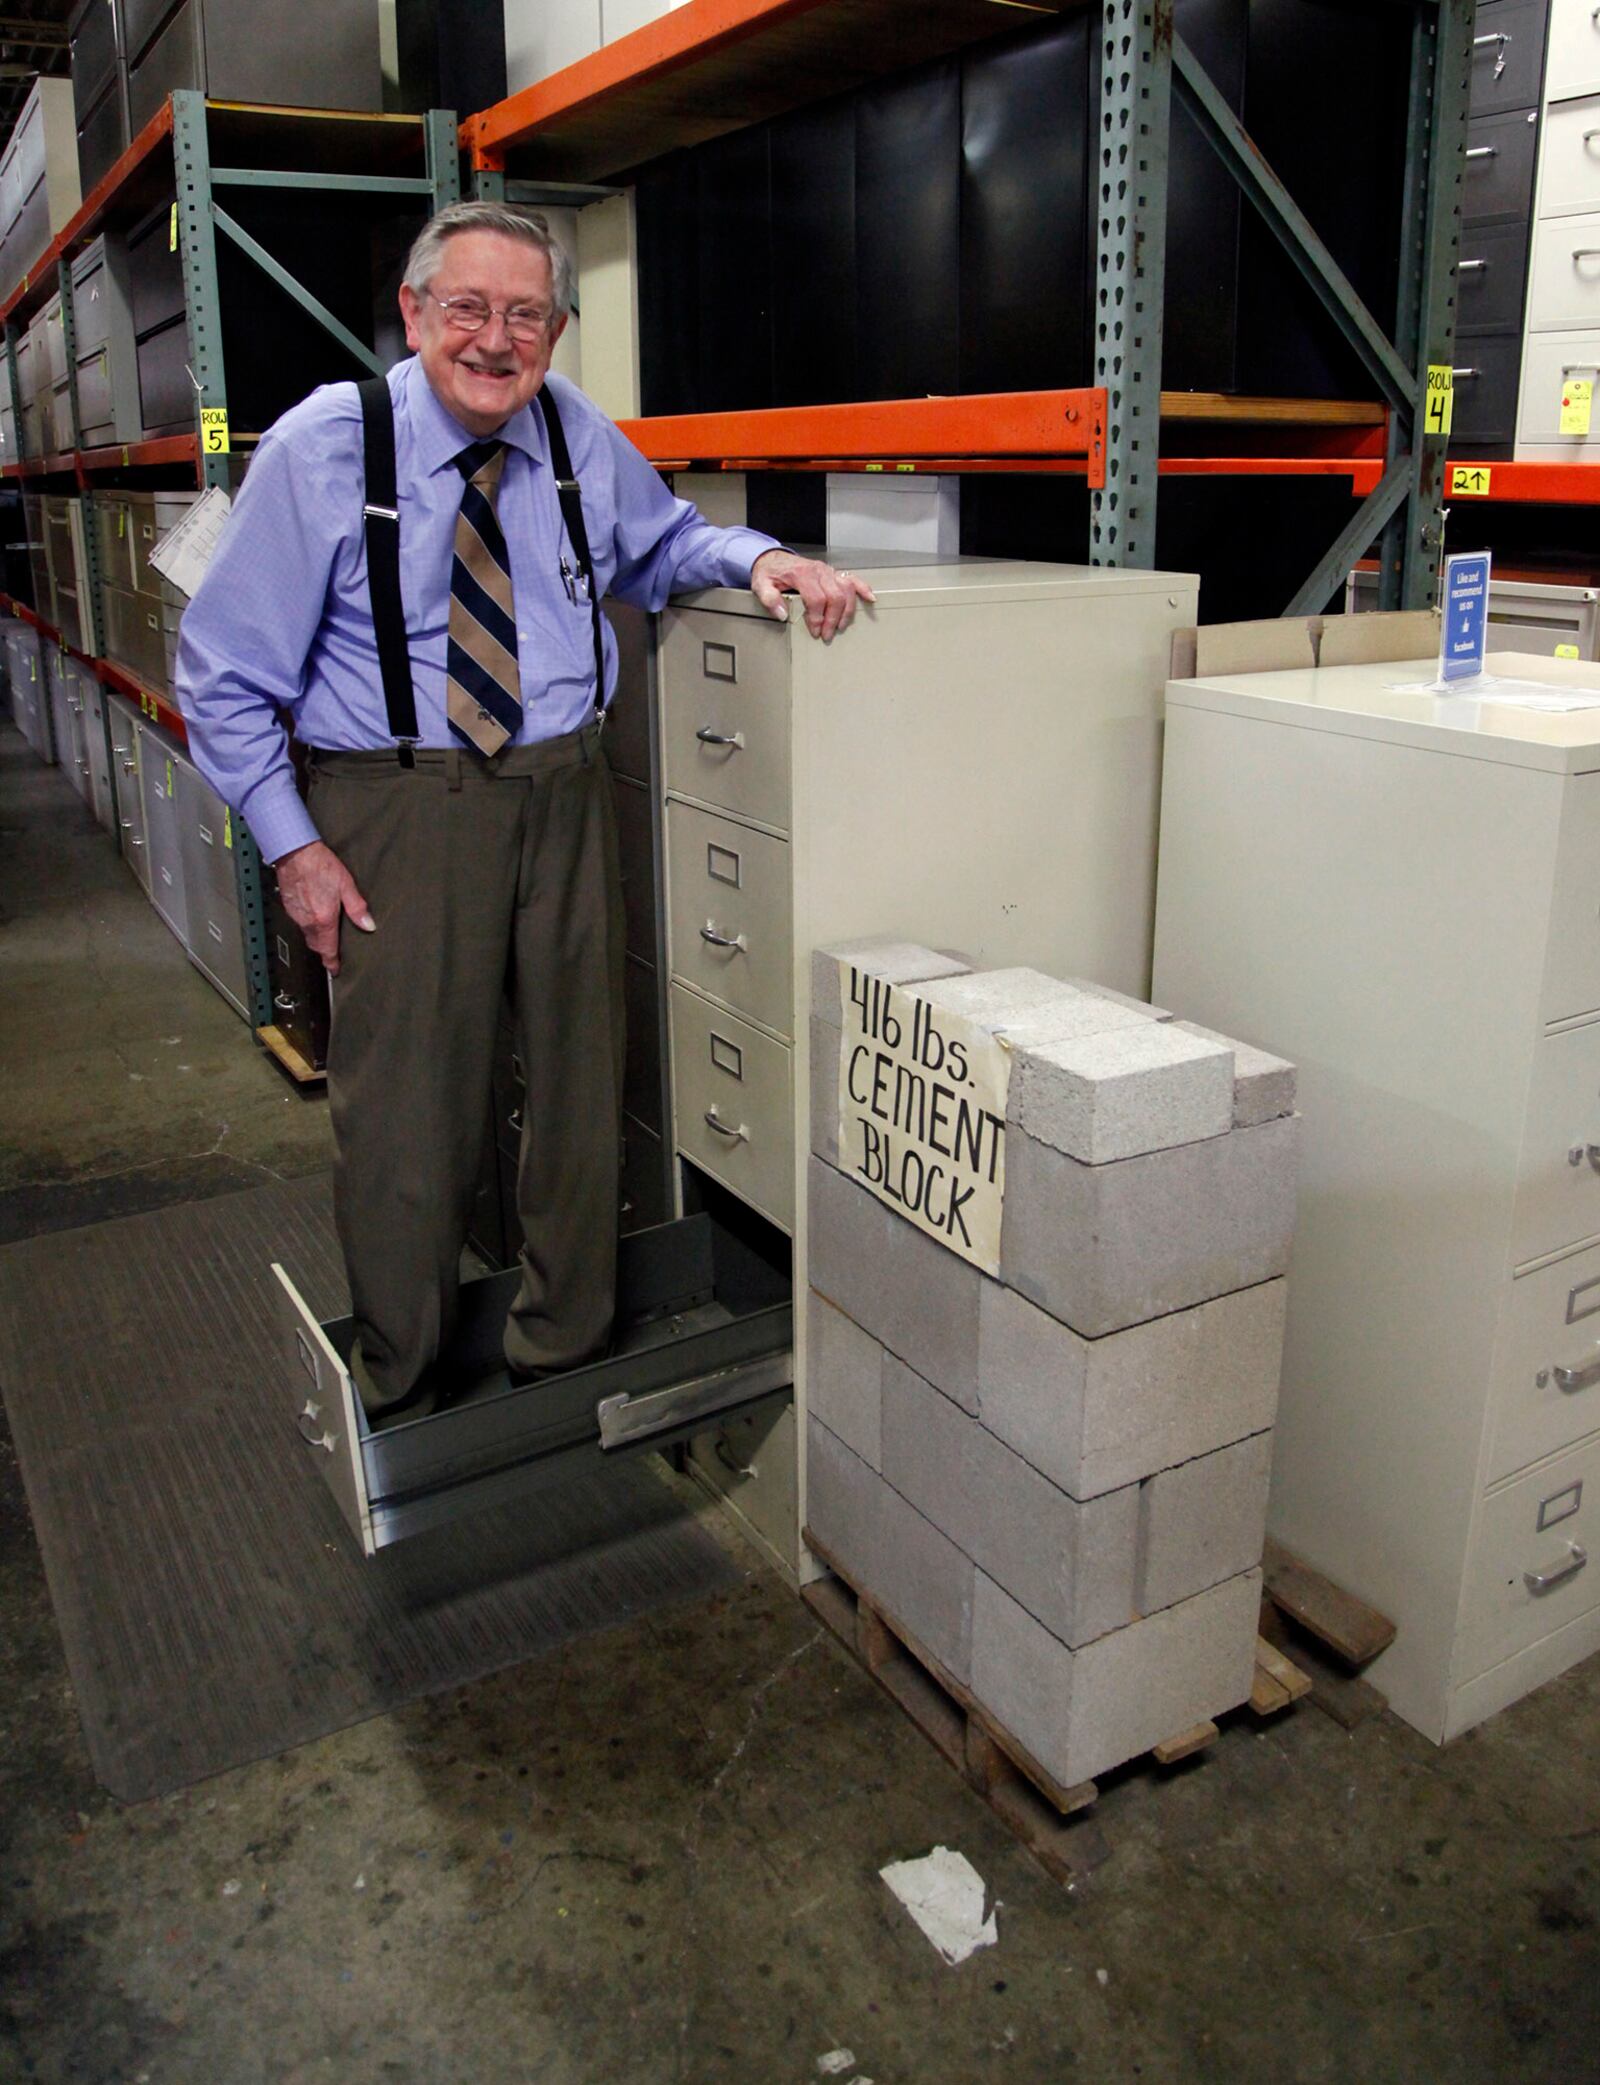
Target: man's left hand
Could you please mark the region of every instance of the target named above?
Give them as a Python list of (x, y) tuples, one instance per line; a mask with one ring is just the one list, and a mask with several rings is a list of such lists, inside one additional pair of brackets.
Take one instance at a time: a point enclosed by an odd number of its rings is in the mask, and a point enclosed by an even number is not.
[(750, 588), (767, 612), (780, 621), (788, 618), (784, 595), (797, 595), (803, 607), (808, 632), (827, 643), (853, 620), (858, 601), (875, 602), (872, 587), (853, 573), (839, 572), (823, 561), (803, 557), (786, 549), (772, 549), (758, 556), (750, 574)]

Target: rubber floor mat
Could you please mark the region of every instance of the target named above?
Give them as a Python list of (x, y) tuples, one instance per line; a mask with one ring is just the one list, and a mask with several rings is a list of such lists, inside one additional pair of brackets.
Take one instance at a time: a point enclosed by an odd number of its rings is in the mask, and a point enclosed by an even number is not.
[(156, 1796), (537, 1655), (555, 1645), (671, 1603), (706, 1597), (738, 1582), (738, 1570), (714, 1538), (689, 1518), (650, 1458), (634, 1456), (567, 1487), (551, 1487), (364, 1559), (299, 1442), (275, 1353), (269, 1263), (281, 1260), (321, 1318), (349, 1310), (325, 1177), (260, 1188), (26, 1241), (0, 1250), (0, 1380), (92, 1761), (103, 1784), (124, 1801)]

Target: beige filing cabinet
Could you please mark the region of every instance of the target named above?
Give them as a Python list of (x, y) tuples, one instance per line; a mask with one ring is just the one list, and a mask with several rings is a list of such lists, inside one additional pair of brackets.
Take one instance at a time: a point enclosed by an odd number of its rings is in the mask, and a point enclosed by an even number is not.
[[(1302, 1173), (1269, 1529), (1310, 1564), (1396, 1618), (1397, 1639), (1369, 1671), (1399, 1713), (1436, 1742), (1460, 1733), (1600, 1646), (1600, 1423), (1600, 706), (1560, 715), (1397, 691), (1434, 677), (1430, 661), (1175, 682), (1168, 693), (1154, 989), (1161, 1003), (1292, 1057), (1299, 1066)], [(1600, 666), (1494, 653), (1490, 670), (1600, 697)]]
[[(1143, 995), (1148, 988), (1159, 784), (1160, 703), (1172, 631), (1196, 621), (1197, 582), (1190, 576), (1037, 564), (829, 552), (872, 584), (878, 603), (830, 646), (809, 638), (796, 606), (787, 625), (768, 619), (747, 591), (713, 590), (678, 601), (662, 618), (658, 662), (673, 1145), (679, 1160), (721, 1183), (793, 1237), (797, 1384), (804, 1384), (805, 1172), (810, 1110), (810, 951), (817, 945), (885, 931), (959, 950), (978, 966), (1027, 964)], [(788, 1572), (799, 1571), (803, 1478), (793, 1412), (781, 1406), (696, 1443), (696, 1464)]]
[(1576, 380), (1600, 388), (1600, 11), (1591, 0), (1551, 0), (1534, 216), (1529, 232), (1529, 272), (1515, 456), (1524, 461), (1600, 462), (1600, 412), (1572, 413), (1563, 427), (1563, 404)]

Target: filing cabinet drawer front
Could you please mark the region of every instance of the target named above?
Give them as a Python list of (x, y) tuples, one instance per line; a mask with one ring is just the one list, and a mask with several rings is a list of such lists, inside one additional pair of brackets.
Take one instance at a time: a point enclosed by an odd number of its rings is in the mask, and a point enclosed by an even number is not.
[(1492, 1484), (1600, 1431), (1600, 1245), (1515, 1279), (1511, 1284), (1496, 1355), (1493, 1395), (1493, 1432), (1489, 1480)]
[(237, 912), (238, 899), (230, 817), (226, 806), (197, 770), (187, 764), (177, 771), (176, 805), (188, 888), (193, 896), (203, 889), (210, 892), (214, 905)]
[(1477, 1676), (1592, 1610), (1600, 1601), (1600, 1558), (1592, 1554), (1600, 1540), (1600, 1439), (1574, 1449), (1509, 1484), (1483, 1501), (1464, 1590), (1458, 1680)]
[(132, 591), (132, 557), (130, 539), (130, 506), (125, 496), (97, 492), (91, 501), (91, 515), (101, 580), (104, 584)]
[(169, 606), (181, 606), (182, 599), (148, 560), (159, 541), (182, 519), (199, 495), (164, 493), (134, 497), (130, 502), (129, 526), (134, 590)]
[(616, 811), (627, 951), (653, 964), (659, 960), (656, 902), (655, 846), (651, 812), (651, 798), (646, 788), (623, 777), (614, 777), (613, 799)]
[(1463, 228), (1458, 269), (1458, 336), (1477, 329), (1517, 329), (1521, 327), (1527, 260), (1527, 237), (1524, 225), (1505, 225)]
[(119, 84), (114, 81), (85, 114), (78, 130), (78, 157), (80, 192), (86, 198), (127, 147), (128, 139)]
[(715, 999), (786, 1036), (793, 1033), (793, 1003), (790, 850), (787, 842), (683, 803), (667, 805), (668, 912), (672, 972)]
[(663, 755), (666, 787), (786, 831), (790, 830), (789, 654), (785, 626), (707, 611), (670, 609), (664, 619), (661, 655)]
[(1600, 1020), (1541, 1038), (1535, 1053), (1513, 1225), (1513, 1266), (1600, 1235)]
[(1528, 322), (1531, 331), (1600, 329), (1600, 212), (1540, 221), (1533, 230)]
[(1600, 93), (1600, 19), (1596, 18), (1594, 0), (1551, 0), (1545, 94), (1548, 101)]
[(1540, 155), (1541, 175), (1540, 218), (1600, 211), (1600, 94), (1552, 106), (1547, 112)]
[(793, 1224), (795, 1170), (791, 1051), (737, 1018), (710, 1005), (676, 983), (670, 988), (671, 1050), (676, 1149), (786, 1230)]
[(1519, 330), (1496, 335), (1480, 335), (1458, 341), (1455, 361), (1453, 439), (1458, 444), (1509, 442), (1514, 438), (1518, 400), (1518, 383), (1523, 341)]
[(112, 761), (117, 805), (119, 846), (125, 860), (148, 894), (149, 886), (149, 863), (139, 767), (140, 742), (137, 716), (121, 697), (108, 697)]
[(1518, 436), (1524, 442), (1560, 445), (1570, 461), (1600, 451), (1600, 417), (1592, 417), (1589, 437), (1561, 432), (1561, 407), (1566, 385), (1572, 379), (1600, 380), (1600, 327), (1581, 334), (1529, 334), (1525, 349)]
[[(78, 361), (78, 383), (80, 415), (87, 447), (96, 445), (88, 440), (90, 433), (110, 428), (114, 435), (115, 417), (108, 349), (101, 345)], [(106, 435), (107, 443), (113, 435)]]
[(249, 1007), (241, 922), (237, 910), (218, 902), (215, 892), (207, 890), (190, 903), (188, 946), (197, 964), (241, 1014), (248, 1015)]
[(1474, 114), (1488, 114), (1527, 108), (1538, 100), (1545, 41), (1545, 0), (1502, 0), (1502, 4), (1483, 9), (1476, 25), (1470, 79), (1470, 108)]
[(727, 1418), (710, 1433), (694, 1438), (690, 1451), (697, 1470), (787, 1565), (793, 1567), (798, 1547), (797, 1456), (793, 1395), (782, 1391), (750, 1409)]
[(1571, 778), (1563, 790), (1556, 873), (1542, 1011), (1543, 1021), (1551, 1022), (1600, 1009), (1600, 773)]
[(1535, 117), (1530, 111), (1507, 115), (1471, 119), (1468, 129), (1468, 143), (1462, 190), (1463, 219), (1468, 226), (1495, 220), (1515, 222), (1526, 231), (1533, 195), (1533, 182), (1538, 131)]

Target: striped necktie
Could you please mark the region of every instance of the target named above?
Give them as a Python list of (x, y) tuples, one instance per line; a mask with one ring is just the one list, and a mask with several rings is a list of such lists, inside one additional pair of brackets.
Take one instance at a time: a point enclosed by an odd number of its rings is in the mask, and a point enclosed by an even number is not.
[(453, 461), (466, 480), (455, 534), (448, 630), (447, 713), (451, 730), (484, 755), (493, 755), (520, 730), (522, 711), (515, 619), (507, 547), (495, 507), (506, 451), (502, 441), (483, 441), (461, 452)]

